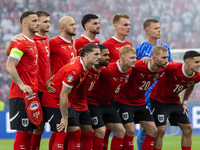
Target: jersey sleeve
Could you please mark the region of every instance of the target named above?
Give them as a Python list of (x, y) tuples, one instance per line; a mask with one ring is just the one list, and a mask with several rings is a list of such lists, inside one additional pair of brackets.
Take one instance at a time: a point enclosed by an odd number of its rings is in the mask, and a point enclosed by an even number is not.
[(55, 47), (55, 43), (54, 39), (49, 39), (50, 53), (51, 54), (53, 54), (55, 52), (56, 48)]
[(168, 51), (169, 56), (168, 59), (169, 62), (173, 62), (171, 55), (170, 49), (167, 45), (166, 47)]
[(21, 59), (21, 58), (24, 54), (25, 52), (26, 54), (26, 49), (24, 44), (19, 41), (17, 42), (15, 42), (11, 45), (10, 50), (10, 56), (19, 60)]
[(76, 39), (75, 42), (75, 48), (77, 51), (78, 52), (82, 47), (81, 48), (81, 43), (79, 39)]
[(78, 73), (74, 71), (70, 71), (66, 73), (64, 79), (62, 83), (64, 83), (62, 84), (69, 88), (73, 88), (74, 84), (78, 81), (80, 80), (80, 78), (79, 73)]
[(136, 49), (137, 60), (141, 60), (142, 58), (140, 55), (140, 47), (138, 46), (137, 45), (135, 49)]

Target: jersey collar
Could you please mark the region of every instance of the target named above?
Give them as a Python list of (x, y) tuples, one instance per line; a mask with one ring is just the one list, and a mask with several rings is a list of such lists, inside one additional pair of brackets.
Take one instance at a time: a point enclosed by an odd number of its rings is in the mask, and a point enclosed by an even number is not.
[(195, 72), (190, 76), (189, 76), (185, 73), (184, 66), (186, 64), (183, 64), (182, 67), (182, 71), (184, 75), (185, 76), (189, 78), (193, 77), (195, 73)]
[(61, 39), (68, 43), (70, 43), (72, 42), (66, 39), (61, 36), (59, 36)]
[(113, 36), (112, 38), (117, 41), (121, 43), (125, 43), (125, 40), (121, 41), (123, 40), (120, 40)]
[(34, 42), (34, 40), (32, 40), (23, 34), (22, 34), (25, 38), (31, 42)]
[(34, 34), (40, 37), (46, 38), (46, 36), (38, 35), (40, 34), (36, 33)]
[(94, 65), (92, 66), (95, 71), (98, 71), (100, 69), (97, 69)]
[(152, 70), (150, 66), (150, 60), (148, 63), (148, 67), (149, 71), (154, 72), (156, 72)]
[(81, 35), (81, 37), (83, 37), (87, 39), (87, 40), (91, 42), (95, 42), (95, 40), (93, 40), (86, 36), (85, 35)]
[(118, 68), (121, 73), (125, 73), (121, 68), (119, 64), (119, 60), (118, 59), (117, 64)]
[(87, 69), (86, 69), (82, 60), (82, 58), (81, 56), (80, 61), (83, 67), (84, 71), (87, 71)]

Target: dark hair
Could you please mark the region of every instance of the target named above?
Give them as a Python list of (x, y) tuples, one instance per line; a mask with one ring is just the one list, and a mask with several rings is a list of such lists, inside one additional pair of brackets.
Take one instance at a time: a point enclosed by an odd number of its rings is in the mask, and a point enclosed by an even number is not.
[(39, 10), (37, 11), (36, 12), (37, 16), (40, 17), (42, 16), (49, 17), (50, 15), (48, 12), (40, 10)]
[(22, 20), (30, 15), (35, 14), (37, 14), (33, 11), (25, 11), (25, 13), (24, 11), (20, 17), (20, 22), (22, 25)]
[(101, 44), (97, 45), (99, 46), (101, 53), (103, 49), (109, 49), (107, 47)]
[(155, 19), (147, 19), (143, 24), (143, 29), (145, 30), (149, 25), (150, 27), (151, 23), (158, 23), (159, 21)]
[(200, 56), (200, 53), (196, 51), (192, 50), (190, 50), (186, 52), (185, 53), (183, 57), (183, 59), (184, 61), (189, 58), (198, 57)]
[(79, 55), (82, 57), (86, 56), (85, 55), (85, 53), (88, 53), (93, 52), (94, 47), (95, 48), (99, 48), (99, 46), (92, 43), (90, 43), (86, 45), (81, 49), (79, 51)]
[(81, 23), (84, 29), (85, 29), (85, 24), (91, 21), (91, 19), (98, 19), (98, 16), (94, 14), (88, 14), (84, 15), (81, 21)]

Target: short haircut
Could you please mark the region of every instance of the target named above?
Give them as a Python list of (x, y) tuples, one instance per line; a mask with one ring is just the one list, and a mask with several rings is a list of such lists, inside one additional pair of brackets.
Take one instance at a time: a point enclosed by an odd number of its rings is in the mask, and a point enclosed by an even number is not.
[(152, 24), (150, 23), (158, 23), (159, 21), (155, 19), (147, 19), (143, 24), (143, 28), (144, 30)]
[(136, 54), (136, 52), (135, 48), (134, 48), (129, 45), (127, 46), (121, 47), (119, 54), (119, 58), (120, 57), (125, 54), (132, 52), (134, 54)]
[(168, 52), (167, 48), (163, 47), (165, 46), (157, 45), (159, 46), (155, 46), (152, 51), (152, 56), (155, 55), (156, 55), (156, 56), (160, 54), (160, 51), (167, 52)]
[(49, 17), (50, 15), (48, 12), (40, 10), (39, 10), (37, 11), (36, 12), (37, 16), (40, 17), (42, 16)]
[(130, 18), (127, 14), (119, 13), (115, 15), (114, 15), (112, 19), (112, 24), (114, 25), (115, 24), (122, 18), (130, 19)]
[(101, 44), (97, 45), (99, 46), (101, 53), (103, 49), (109, 49), (107, 47)]
[(36, 14), (34, 11), (25, 11), (25, 13), (24, 11), (20, 17), (20, 23), (22, 24), (23, 19), (29, 16), (29, 15)]
[(84, 57), (86, 53), (90, 53), (93, 52), (93, 49), (96, 48), (100, 49), (98, 45), (91, 43), (90, 43), (86, 45), (81, 49), (79, 51), (79, 55), (82, 57)]
[(200, 53), (196, 51), (192, 50), (190, 50), (186, 52), (185, 53), (183, 57), (184, 62), (186, 59), (192, 58), (193, 59), (195, 57), (200, 57)]
[(97, 15), (93, 14), (87, 14), (85, 15), (84, 15), (81, 21), (81, 23), (84, 29), (85, 29), (85, 24), (89, 22), (93, 19), (98, 19), (99, 17)]

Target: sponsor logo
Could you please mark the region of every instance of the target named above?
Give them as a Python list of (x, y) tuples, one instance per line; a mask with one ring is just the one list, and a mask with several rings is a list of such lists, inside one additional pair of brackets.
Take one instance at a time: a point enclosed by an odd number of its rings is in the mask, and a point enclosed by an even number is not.
[(74, 79), (74, 78), (71, 74), (70, 76), (68, 76), (67, 80), (70, 84)]
[(128, 112), (124, 112), (123, 114), (122, 112), (122, 116), (123, 120), (128, 120), (129, 116)]
[(187, 86), (190, 86), (194, 84), (194, 81), (189, 81), (191, 82), (188, 82)]
[(19, 114), (19, 110), (11, 119), (10, 117), (10, 122), (12, 122)]
[(158, 121), (161, 123), (165, 122), (164, 121), (164, 115), (158, 115)]
[(30, 108), (31, 110), (35, 110), (38, 109), (39, 105), (37, 101), (35, 101), (30, 104)]
[(27, 118), (22, 118), (22, 124), (25, 128), (26, 127), (29, 125), (29, 119)]
[(71, 51), (72, 47), (73, 46), (68, 46)]
[(96, 125), (98, 124), (98, 118), (96, 117), (92, 117), (94, 118), (91, 118), (93, 124)]
[(140, 75), (141, 75), (143, 79), (144, 75), (141, 73)]
[(158, 78), (159, 74), (156, 74), (153, 79), (154, 81)]

